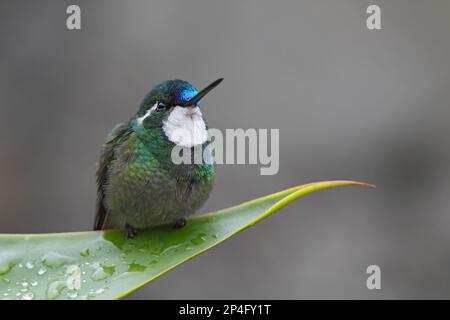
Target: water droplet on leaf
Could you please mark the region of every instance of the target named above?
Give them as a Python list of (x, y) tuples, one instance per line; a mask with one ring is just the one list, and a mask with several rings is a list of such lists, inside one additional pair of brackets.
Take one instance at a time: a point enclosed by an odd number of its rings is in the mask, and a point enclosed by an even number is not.
[(199, 234), (194, 238), (190, 241), (195, 245), (199, 245), (205, 242), (206, 238), (206, 234), (205, 233), (201, 233)]
[(42, 263), (48, 267), (53, 268), (55, 268), (69, 263), (74, 260), (73, 258), (60, 254), (56, 252), (49, 252), (42, 257)]
[(49, 299), (54, 299), (58, 297), (66, 286), (66, 282), (64, 281), (54, 281), (50, 283), (47, 289), (46, 296)]
[(131, 272), (142, 272), (146, 270), (146, 266), (136, 263), (132, 262), (134, 263), (129, 264), (128, 267), (128, 271)]
[(25, 293), (21, 298), (21, 300), (32, 300), (34, 298), (34, 294), (31, 292), (27, 292), (29, 293)]
[(102, 280), (110, 276), (104, 269), (103, 266), (98, 263), (96, 263), (91, 266), (94, 268), (93, 274), (92, 272), (91, 278), (92, 280), (97, 281)]
[(90, 249), (88, 248), (86, 248), (82, 250), (81, 249), (80, 254), (81, 256), (86, 257), (90, 255)]
[(8, 251), (3, 251), (5, 252), (0, 252), (0, 275), (2, 275), (8, 273), (12, 268), (20, 259), (20, 255), (14, 252)]
[(47, 271), (47, 269), (43, 267), (41, 267), (37, 272), (38, 275), (44, 275)]
[(68, 291), (67, 294), (67, 296), (72, 299), (74, 299), (78, 297), (78, 292), (76, 291), (70, 290), (72, 291)]

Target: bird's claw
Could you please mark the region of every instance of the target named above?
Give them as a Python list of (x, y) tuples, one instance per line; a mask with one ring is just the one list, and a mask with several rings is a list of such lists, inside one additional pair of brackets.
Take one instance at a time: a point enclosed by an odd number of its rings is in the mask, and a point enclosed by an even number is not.
[(131, 225), (127, 223), (125, 225), (125, 234), (126, 238), (133, 238), (135, 237), (137, 232), (135, 228)]
[(177, 220), (176, 220), (174, 224), (174, 228), (177, 229), (183, 228), (187, 223), (187, 220), (185, 218), (181, 218)]

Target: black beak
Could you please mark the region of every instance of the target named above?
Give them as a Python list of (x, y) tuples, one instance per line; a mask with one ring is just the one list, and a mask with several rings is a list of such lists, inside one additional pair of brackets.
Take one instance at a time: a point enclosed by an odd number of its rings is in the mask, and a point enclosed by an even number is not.
[(207, 94), (218, 85), (223, 81), (223, 78), (220, 78), (215, 81), (202, 90), (197, 94), (189, 100), (187, 101), (182, 105), (183, 107), (196, 106), (199, 101)]

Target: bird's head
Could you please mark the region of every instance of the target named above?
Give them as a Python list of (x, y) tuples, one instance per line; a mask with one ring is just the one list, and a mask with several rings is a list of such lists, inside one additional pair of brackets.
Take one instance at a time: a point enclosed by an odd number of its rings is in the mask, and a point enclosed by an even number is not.
[(181, 80), (170, 80), (160, 83), (149, 92), (142, 102), (136, 115), (132, 120), (132, 126), (137, 130), (148, 128), (161, 128), (169, 140), (182, 147), (191, 147), (205, 142), (208, 137), (204, 120), (199, 106), (201, 99), (224, 79), (220, 78), (212, 83), (199, 92), (193, 85), (188, 82)]

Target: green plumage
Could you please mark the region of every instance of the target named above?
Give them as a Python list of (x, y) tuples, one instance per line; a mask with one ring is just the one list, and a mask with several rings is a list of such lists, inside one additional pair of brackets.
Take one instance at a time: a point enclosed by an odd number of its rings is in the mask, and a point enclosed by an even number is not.
[[(124, 228), (129, 225), (135, 228), (144, 228), (156, 225), (176, 222), (192, 214), (204, 204), (208, 197), (213, 185), (215, 173), (213, 165), (208, 163), (194, 164), (174, 164), (171, 157), (171, 153), (176, 144), (169, 140), (162, 127), (163, 123), (167, 118), (174, 107), (190, 101), (199, 92), (188, 83), (180, 80), (174, 80), (165, 82), (156, 87), (144, 100), (140, 107), (138, 112), (128, 123), (118, 125), (113, 129), (104, 145), (100, 159), (97, 174), (98, 196), (96, 217), (93, 229)], [(151, 113), (142, 123), (138, 121), (150, 110)], [(198, 101), (193, 106), (188, 104), (187, 108), (198, 108)], [(209, 142), (205, 141), (201, 146), (204, 151)], [(151, 111), (150, 108), (158, 106), (157, 110)], [(164, 107), (160, 111), (160, 104)]]

